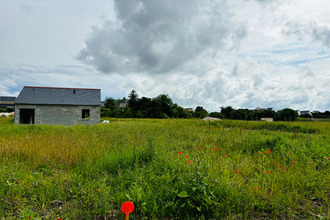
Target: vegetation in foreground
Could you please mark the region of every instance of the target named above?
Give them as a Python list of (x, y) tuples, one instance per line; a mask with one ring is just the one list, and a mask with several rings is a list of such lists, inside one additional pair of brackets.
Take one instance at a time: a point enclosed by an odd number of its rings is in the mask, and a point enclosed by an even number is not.
[(272, 123), (260, 122), (232, 121), (205, 122), (195, 119), (110, 119), (110, 123), (91, 126), (65, 126), (14, 125), (12, 119), (0, 118), (0, 219), (124, 219), (119, 207), (123, 202), (129, 200), (135, 204), (135, 211), (130, 215), (131, 219), (207, 219), (296, 218), (329, 219), (330, 177), (330, 143), (329, 122), (276, 122)]

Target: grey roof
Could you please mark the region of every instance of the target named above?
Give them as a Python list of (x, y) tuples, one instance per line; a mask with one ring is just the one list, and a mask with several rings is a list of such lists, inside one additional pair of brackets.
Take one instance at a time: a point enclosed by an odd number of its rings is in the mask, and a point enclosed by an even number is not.
[(0, 101), (13, 101), (17, 98), (16, 97), (12, 96), (0, 96)]
[(38, 87), (24, 86), (24, 87), (16, 99), (14, 104), (39, 104), (62, 105), (95, 105), (100, 106), (101, 102), (101, 98), (100, 89), (69, 88), (47, 87)]

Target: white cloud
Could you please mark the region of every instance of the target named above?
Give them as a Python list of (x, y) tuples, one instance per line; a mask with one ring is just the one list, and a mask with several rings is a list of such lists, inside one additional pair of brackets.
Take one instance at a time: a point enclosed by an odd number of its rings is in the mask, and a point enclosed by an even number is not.
[(115, 9), (119, 22), (105, 21), (102, 27), (94, 27), (91, 35), (86, 42), (86, 47), (80, 53), (78, 59), (88, 64), (93, 66), (100, 71), (106, 73), (119, 73), (124, 74), (133, 73), (147, 73), (152, 75), (159, 73), (167, 73), (172, 71), (195, 58), (206, 50), (215, 50), (227, 49), (230, 43), (234, 44), (241, 39), (245, 37), (245, 27), (238, 23), (231, 21), (232, 15), (226, 1), (180, 1), (179, 5), (177, 1), (170, 1), (115, 1)]
[(239, 0), (235, 1), (217, 0), (151, 1), (133, 0), (117, 1), (98, 1), (94, 3), (88, 1), (70, 2), (56, 1), (29, 1), (29, 3), (15, 4), (10, 1), (2, 2), (0, 9), (0, 73), (3, 80), (0, 81), (0, 94), (17, 94), (23, 85), (83, 87), (92, 87), (101, 88), (103, 96), (118, 98), (125, 96), (134, 88), (140, 96), (154, 97), (162, 93), (168, 94), (178, 104), (187, 107), (195, 107), (199, 105), (210, 111), (219, 110), (221, 106), (246, 107), (263, 107), (329, 110), (330, 106), (328, 87), (330, 83), (330, 53), (329, 49), (330, 35), (330, 18), (327, 14), (330, 10), (330, 2), (326, 0), (316, 0), (312, 3), (308, 0)]

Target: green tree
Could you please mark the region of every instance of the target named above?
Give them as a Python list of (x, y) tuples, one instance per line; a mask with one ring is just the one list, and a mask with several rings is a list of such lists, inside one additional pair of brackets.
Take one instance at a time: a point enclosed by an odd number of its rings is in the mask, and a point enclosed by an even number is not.
[(197, 106), (195, 110), (195, 117), (202, 118), (206, 117), (208, 116), (208, 112), (201, 106)]
[(128, 101), (128, 107), (134, 110), (136, 110), (137, 106), (138, 99), (138, 95), (135, 90), (132, 90), (129, 95), (128, 98), (129, 98)]
[(107, 97), (105, 100), (104, 107), (111, 110), (112, 111), (118, 108), (118, 106), (116, 100), (110, 97)]
[(173, 104), (172, 100), (169, 96), (164, 94), (161, 94), (155, 98), (156, 103), (157, 102), (162, 113), (166, 114), (169, 117), (173, 116), (172, 115), (171, 109), (172, 109), (174, 105)]
[(100, 112), (101, 117), (111, 117), (111, 110), (107, 108), (101, 108), (101, 114)]
[(172, 111), (172, 114), (171, 114), (173, 118), (191, 118), (191, 116), (190, 112), (189, 112), (182, 107), (177, 105), (178, 104), (174, 104), (174, 105), (171, 111)]
[(283, 121), (296, 121), (298, 116), (298, 113), (292, 109), (286, 108), (285, 109), (277, 111), (276, 116), (276, 120)]
[(230, 112), (229, 117), (231, 119), (243, 120), (247, 120), (248, 118), (248, 116), (247, 111), (246, 111), (243, 109), (236, 109), (238, 110), (234, 110)]
[(219, 112), (211, 112), (209, 115), (210, 117), (219, 118), (219, 119), (224, 118), (224, 115)]
[(225, 118), (229, 119), (230, 113), (235, 110), (230, 106), (226, 106), (228, 107), (221, 107), (221, 115), (222, 113), (225, 117)]

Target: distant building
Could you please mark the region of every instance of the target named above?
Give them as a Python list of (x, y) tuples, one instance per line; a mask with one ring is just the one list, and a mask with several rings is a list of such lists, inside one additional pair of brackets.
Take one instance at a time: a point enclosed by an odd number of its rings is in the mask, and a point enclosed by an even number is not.
[(8, 109), (9, 108), (14, 108), (14, 102), (16, 98), (17, 97), (9, 96), (0, 96), (0, 108)]
[(300, 111), (300, 115), (305, 115), (312, 116), (312, 112), (309, 110), (302, 110), (304, 111)]
[(273, 111), (275, 110), (271, 107), (272, 108), (266, 108), (258, 107), (253, 110), (255, 111), (262, 111), (269, 110)]
[(187, 111), (190, 112), (194, 112), (193, 108), (183, 108)]
[(273, 118), (261, 118), (260, 121), (273, 122)]
[(125, 102), (120, 102), (118, 108), (120, 109), (124, 109), (128, 107), (128, 101), (123, 101)]
[(15, 100), (15, 124), (61, 124), (65, 125), (86, 124), (94, 124), (100, 122), (100, 107), (101, 103), (100, 98), (100, 89), (69, 88), (47, 87), (35, 87), (25, 86)]

